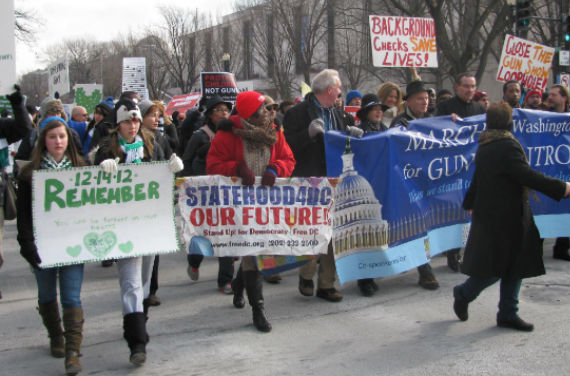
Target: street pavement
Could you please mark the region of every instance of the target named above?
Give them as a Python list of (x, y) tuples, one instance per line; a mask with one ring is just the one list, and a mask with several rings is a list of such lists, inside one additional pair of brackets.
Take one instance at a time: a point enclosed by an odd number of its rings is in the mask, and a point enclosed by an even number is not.
[[(435, 291), (424, 290), (417, 285), (418, 276), (415, 270), (389, 278), (377, 279), (380, 290), (371, 299), (361, 296), (354, 281), (339, 287), (345, 298), (341, 303), (330, 303), (320, 299), (303, 297), (297, 292), (298, 271), (283, 272), (283, 281), (277, 285), (264, 284), (266, 309), (274, 330), (269, 334), (257, 332), (251, 324), (251, 309), (247, 306), (241, 310), (233, 308), (231, 296), (223, 295), (216, 289), (217, 261), (207, 257), (201, 266), (199, 282), (190, 281), (186, 272), (186, 254), (182, 252), (161, 256), (158, 294), (163, 305), (151, 308), (148, 330), (151, 339), (147, 347), (147, 363), (138, 369), (128, 362), (129, 350), (122, 336), (122, 316), (116, 266), (105, 268), (96, 263), (86, 264), (82, 295), (85, 318), (82, 354), (83, 375), (436, 375), (570, 375), (570, 262), (552, 260), (552, 240), (547, 240), (545, 260), (547, 274), (542, 277), (524, 280), (520, 295), (520, 316), (536, 325), (533, 333), (523, 333), (496, 327), (495, 318), (499, 290), (497, 285), (491, 287), (469, 306), (469, 321), (460, 323), (452, 311), (452, 287), (466, 278), (448, 269), (444, 257), (433, 258), (432, 265), (442, 288)], [(37, 311), (35, 280), (17, 245), (15, 220), (5, 224), (3, 249), (6, 262), (0, 272), (0, 287), (3, 297), (0, 301), (0, 375), (64, 375), (63, 360), (49, 357), (48, 339)]]

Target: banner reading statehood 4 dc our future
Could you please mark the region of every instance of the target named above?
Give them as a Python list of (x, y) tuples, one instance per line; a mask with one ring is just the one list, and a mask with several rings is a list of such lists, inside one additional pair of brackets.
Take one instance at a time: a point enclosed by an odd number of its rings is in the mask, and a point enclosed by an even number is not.
[(294, 178), (288, 179), (278, 178), (272, 188), (260, 185), (260, 178), (256, 177), (256, 183), (252, 186), (243, 186), (239, 178), (215, 175), (213, 176), (200, 176), (177, 179), (180, 212), (184, 222), (183, 236), (186, 244), (190, 244), (193, 237), (207, 237), (210, 241), (216, 256), (274, 255), (297, 256), (325, 253), (332, 235), (330, 213), (333, 203), (333, 187), (328, 178)]

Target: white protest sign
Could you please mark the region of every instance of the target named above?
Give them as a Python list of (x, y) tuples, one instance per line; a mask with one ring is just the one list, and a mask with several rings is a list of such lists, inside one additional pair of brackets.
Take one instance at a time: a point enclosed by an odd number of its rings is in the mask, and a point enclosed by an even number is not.
[(507, 35), (504, 42), (501, 58), (499, 62), (498, 70), (496, 79), (502, 82), (506, 82), (510, 80), (515, 80), (519, 82), (528, 90), (534, 90), (545, 91), (553, 60), (555, 49), (550, 47), (533, 42), (511, 35)]
[(332, 234), (332, 216), (331, 212), (334, 202), (334, 193), (332, 185), (327, 178), (277, 178), (274, 187), (260, 186), (260, 177), (256, 177), (256, 184), (250, 187), (241, 185), (241, 179), (215, 175), (207, 176), (186, 177), (179, 184), (179, 206), (181, 215), (184, 220), (184, 239), (188, 245), (193, 236), (204, 236), (210, 240), (216, 256), (275, 255), (298, 256), (326, 253)]
[(438, 67), (435, 25), (434, 19), (428, 18), (386, 16), (371, 15), (369, 17), (373, 63), (374, 67)]
[(149, 95), (147, 87), (146, 72), (146, 61), (145, 57), (125, 57), (123, 60), (122, 83), (122, 92), (127, 91), (133, 91), (139, 94), (142, 100), (149, 99)]
[(40, 266), (45, 267), (178, 251), (178, 247), (173, 208), (173, 176), (166, 162), (135, 164), (120, 164), (117, 174), (106, 174), (97, 166), (59, 170), (39, 170), (33, 173), (33, 206), (35, 242), (42, 262)]
[(0, 2), (0, 95), (11, 94), (14, 90), (14, 85), (17, 82), (16, 71), (15, 36), (14, 31), (14, 26), (15, 22), (14, 17), (14, 0), (8, 0)]
[(51, 97), (58, 98), (64, 95), (70, 91), (69, 74), (68, 63), (66, 59), (63, 59), (49, 66), (48, 70), (49, 74), (49, 94)]

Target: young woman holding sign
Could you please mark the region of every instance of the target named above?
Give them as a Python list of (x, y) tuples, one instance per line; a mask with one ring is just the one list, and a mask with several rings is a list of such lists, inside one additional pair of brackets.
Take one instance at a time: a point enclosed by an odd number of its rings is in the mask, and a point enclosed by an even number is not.
[[(17, 238), (21, 248), (20, 254), (31, 264), (37, 282), (39, 311), (50, 338), (50, 346), (51, 354), (57, 358), (65, 357), (65, 367), (67, 375), (75, 375), (81, 371), (81, 365), (79, 361), (83, 322), (83, 312), (80, 297), (83, 275), (83, 264), (79, 264), (40, 269), (41, 261), (34, 240), (32, 208), (32, 177), (33, 171), (43, 169), (62, 169), (86, 165), (78, 152), (74, 142), (70, 142), (72, 138), (69, 128), (65, 120), (59, 117), (46, 118), (42, 123), (46, 125), (41, 129), (37, 144), (33, 150), (31, 161), (19, 173), (19, 187), (17, 197), (17, 223), (18, 233)], [(59, 281), (61, 303), (63, 308), (63, 326), (66, 331), (62, 330), (57, 298), (57, 285)]]
[[(105, 173), (117, 174), (118, 168), (118, 163), (137, 163), (164, 160), (164, 152), (156, 142), (152, 134), (145, 132), (141, 129), (142, 115), (136, 104), (131, 99), (121, 99), (115, 106), (114, 113), (116, 126), (108, 138), (104, 139), (95, 157), (95, 164), (98, 164)], [(152, 270), (154, 261), (154, 255), (120, 259), (117, 261), (123, 308), (123, 321), (124, 337), (128, 344), (130, 351), (130, 363), (141, 366), (146, 360), (146, 344), (149, 339), (146, 329), (146, 322), (148, 310), (148, 300)], [(182, 161), (173, 153), (168, 163), (172, 172), (177, 172), (183, 169)]]

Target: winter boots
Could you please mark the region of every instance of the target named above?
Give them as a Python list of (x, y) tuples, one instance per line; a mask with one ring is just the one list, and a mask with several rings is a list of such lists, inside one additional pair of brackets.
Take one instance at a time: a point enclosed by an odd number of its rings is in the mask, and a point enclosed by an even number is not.
[(82, 341), (82, 331), (84, 319), (83, 318), (83, 311), (81, 307), (63, 308), (63, 325), (65, 330), (64, 334), (65, 340), (65, 369), (67, 375), (75, 375), (81, 372), (82, 368), (79, 361), (80, 353), (80, 349)]
[(39, 304), (39, 312), (42, 318), (43, 323), (47, 330), (50, 341), (50, 351), (52, 356), (56, 358), (63, 358), (65, 355), (64, 339), (63, 332), (61, 325), (61, 320), (57, 301), (45, 304)]
[(243, 274), (241, 265), (236, 274), (236, 277), (232, 280), (231, 285), (234, 295), (233, 299), (233, 303), (234, 307), (240, 309), (245, 306), (245, 301), (243, 293), (244, 289), (244, 285)]
[(130, 362), (135, 365), (140, 366), (144, 364), (146, 360), (146, 344), (148, 343), (149, 339), (146, 329), (146, 318), (144, 313), (140, 312), (136, 312), (125, 315), (123, 319), (124, 337), (128, 344), (130, 351)]
[(262, 332), (270, 332), (272, 328), (271, 324), (268, 321), (265, 312), (262, 292), (263, 280), (261, 273), (257, 271), (243, 271), (242, 273), (244, 285), (247, 292), (249, 303), (251, 305), (253, 314), (253, 324), (256, 328), (258, 330)]

